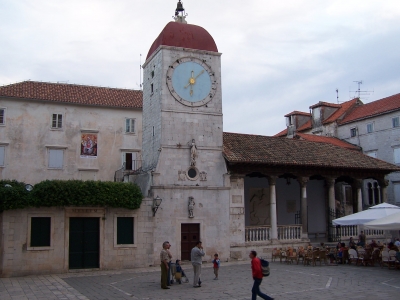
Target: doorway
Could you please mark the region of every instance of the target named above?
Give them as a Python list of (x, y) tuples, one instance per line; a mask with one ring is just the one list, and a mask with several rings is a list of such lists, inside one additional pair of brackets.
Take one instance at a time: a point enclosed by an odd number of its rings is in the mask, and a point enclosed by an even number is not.
[(192, 248), (196, 246), (196, 244), (200, 239), (200, 224), (198, 223), (191, 223), (189, 224), (181, 224), (181, 260), (191, 260), (191, 252)]
[(69, 239), (69, 269), (76, 269), (99, 268), (99, 218), (82, 218), (74, 217), (70, 218)]

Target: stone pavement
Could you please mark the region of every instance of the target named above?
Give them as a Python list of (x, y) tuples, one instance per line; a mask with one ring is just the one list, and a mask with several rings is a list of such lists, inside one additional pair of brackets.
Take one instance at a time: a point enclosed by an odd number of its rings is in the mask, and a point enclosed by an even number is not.
[[(202, 288), (193, 288), (191, 283), (173, 284), (170, 290), (161, 290), (160, 285), (160, 273), (159, 268), (153, 267), (146, 269), (139, 269), (115, 271), (97, 271), (39, 276), (31, 276), (12, 278), (0, 278), (0, 300), (18, 299), (141, 299), (173, 300), (178, 299), (251, 299), (252, 277), (251, 279), (250, 261), (242, 262), (222, 263), (219, 280), (213, 280), (213, 272), (211, 263), (203, 265), (202, 282)], [(277, 262), (271, 262), (271, 275), (263, 280), (260, 290), (276, 299), (322, 299), (327, 300), (336, 299), (398, 299), (400, 291), (400, 270), (388, 270), (388, 268), (347, 265), (331, 266), (318, 266), (289, 265)], [(193, 272), (190, 264), (182, 266), (191, 280)]]

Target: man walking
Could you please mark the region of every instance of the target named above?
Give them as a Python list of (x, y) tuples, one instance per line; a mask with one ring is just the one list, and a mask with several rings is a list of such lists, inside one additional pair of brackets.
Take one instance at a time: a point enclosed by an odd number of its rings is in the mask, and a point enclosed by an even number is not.
[(270, 300), (274, 298), (272, 298), (267, 295), (262, 293), (260, 290), (260, 285), (262, 281), (263, 276), (261, 266), (261, 262), (259, 258), (257, 258), (257, 252), (253, 250), (252, 250), (249, 255), (251, 261), (252, 275), (254, 282), (252, 290), (252, 300), (256, 300), (258, 294), (262, 299), (265, 299)]
[(196, 288), (201, 286), (200, 275), (201, 277), (201, 272), (202, 258), (205, 254), (203, 250), (202, 243), (201, 241), (197, 241), (196, 245), (191, 251), (191, 261), (193, 266), (194, 276), (193, 287), (197, 287)]
[(168, 243), (167, 241), (163, 243), (163, 248), (160, 253), (161, 267), (161, 288), (164, 289), (169, 289), (169, 287), (167, 285), (167, 278), (169, 270), (169, 254), (168, 256), (169, 241)]

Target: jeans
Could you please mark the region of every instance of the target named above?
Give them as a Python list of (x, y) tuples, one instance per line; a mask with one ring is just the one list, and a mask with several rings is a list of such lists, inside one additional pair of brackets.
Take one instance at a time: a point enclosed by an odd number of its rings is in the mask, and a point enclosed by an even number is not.
[(199, 264), (193, 264), (194, 277), (193, 286), (197, 286), (201, 275), (201, 265)]
[(254, 278), (254, 282), (252, 290), (252, 300), (256, 300), (258, 294), (262, 299), (272, 300), (273, 298), (270, 297), (265, 294), (263, 294), (260, 290), (260, 285), (262, 281), (262, 279)]

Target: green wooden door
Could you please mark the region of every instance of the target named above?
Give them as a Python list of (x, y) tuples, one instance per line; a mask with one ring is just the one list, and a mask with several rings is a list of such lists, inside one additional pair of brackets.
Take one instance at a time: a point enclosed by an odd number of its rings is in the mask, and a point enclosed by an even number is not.
[(69, 245), (69, 269), (99, 268), (99, 218), (70, 218)]

